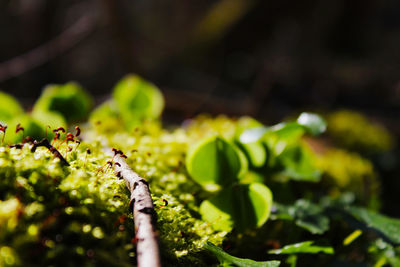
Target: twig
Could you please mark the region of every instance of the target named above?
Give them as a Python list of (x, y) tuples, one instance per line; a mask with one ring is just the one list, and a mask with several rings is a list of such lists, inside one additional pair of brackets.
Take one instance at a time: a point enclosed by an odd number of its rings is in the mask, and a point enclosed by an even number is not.
[(137, 265), (140, 267), (157, 267), (161, 265), (158, 241), (158, 237), (155, 229), (156, 215), (153, 204), (147, 181), (141, 177), (130, 168), (124, 159), (125, 156), (118, 150), (105, 149), (105, 153), (112, 157), (115, 163), (113, 165), (118, 176), (123, 178), (131, 194), (130, 199), (130, 205), (133, 210), (135, 229), (135, 238), (137, 241)]
[(34, 153), (39, 146), (43, 146), (50, 150), (50, 152), (52, 152), (54, 156), (59, 158), (62, 164), (66, 166), (69, 166), (69, 164), (66, 160), (56, 148), (50, 144), (48, 140), (45, 138), (40, 141), (39, 142), (35, 140), (32, 149), (31, 147), (31, 152)]

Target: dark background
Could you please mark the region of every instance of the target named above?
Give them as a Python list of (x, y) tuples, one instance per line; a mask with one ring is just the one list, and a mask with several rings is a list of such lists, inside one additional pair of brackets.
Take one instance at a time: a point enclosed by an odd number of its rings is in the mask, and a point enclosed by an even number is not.
[[(75, 80), (82, 84), (99, 102), (107, 96), (115, 83), (127, 73), (136, 73), (159, 85), (166, 98), (165, 121), (175, 123), (202, 112), (214, 114), (251, 115), (266, 123), (275, 123), (290, 115), (303, 110), (327, 111), (348, 108), (362, 112), (373, 120), (385, 125), (399, 139), (400, 127), (400, 1), (396, 0), (266, 1), (262, 0), (167, 0), (84, 0), (0, 0), (0, 89), (17, 96), (28, 109), (46, 84)], [(397, 199), (390, 182), (386, 188), (392, 197), (386, 200), (386, 206)], [(400, 179), (398, 171), (384, 174), (394, 179)], [(398, 209), (392, 208), (387, 211), (400, 216)]]

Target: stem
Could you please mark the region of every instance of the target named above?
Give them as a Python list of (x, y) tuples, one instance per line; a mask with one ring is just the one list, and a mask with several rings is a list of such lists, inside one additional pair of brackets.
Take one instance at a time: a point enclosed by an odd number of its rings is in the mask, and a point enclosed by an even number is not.
[(34, 153), (39, 146), (43, 146), (50, 150), (53, 154), (54, 156), (59, 158), (62, 164), (66, 166), (69, 166), (69, 164), (66, 160), (56, 148), (50, 144), (48, 140), (45, 138), (40, 141), (39, 142), (35, 140), (32, 149), (31, 147), (31, 152)]
[(135, 234), (137, 242), (137, 263), (139, 267), (156, 267), (161, 266), (158, 239), (155, 229), (156, 215), (153, 204), (147, 181), (141, 177), (129, 167), (123, 157), (119, 154), (115, 154), (111, 149), (107, 149), (105, 153), (114, 158), (114, 162), (113, 166), (117, 174), (125, 180), (126, 185), (130, 191), (131, 195), (130, 205), (133, 210), (135, 229)]

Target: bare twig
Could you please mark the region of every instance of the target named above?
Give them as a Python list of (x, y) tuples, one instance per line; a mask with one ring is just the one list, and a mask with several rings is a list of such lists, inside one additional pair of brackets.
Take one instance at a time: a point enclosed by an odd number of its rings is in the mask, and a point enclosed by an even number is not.
[(133, 210), (135, 229), (135, 238), (137, 241), (137, 263), (139, 267), (156, 267), (161, 266), (158, 239), (155, 229), (156, 215), (153, 204), (147, 181), (141, 177), (130, 168), (124, 159), (125, 157), (121, 151), (117, 150), (106, 149), (105, 151), (109, 156), (113, 157), (114, 162), (113, 166), (118, 176), (123, 178), (131, 194), (130, 203)]
[(40, 141), (39, 142), (35, 140), (32, 149), (31, 147), (31, 151), (32, 153), (36, 151), (37, 147), (42, 146), (46, 147), (48, 149), (52, 152), (54, 156), (59, 158), (62, 164), (66, 166), (69, 166), (69, 164), (66, 160), (56, 148), (50, 144), (48, 140), (45, 138)]

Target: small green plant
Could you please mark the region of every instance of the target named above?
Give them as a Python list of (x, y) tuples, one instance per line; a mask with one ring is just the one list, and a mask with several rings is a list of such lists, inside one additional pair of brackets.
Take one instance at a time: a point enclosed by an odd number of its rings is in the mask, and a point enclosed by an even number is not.
[(244, 150), (253, 166), (255, 171), (263, 173), (267, 172), (279, 179), (290, 179), (302, 181), (318, 182), (320, 178), (320, 172), (316, 167), (314, 163), (314, 157), (308, 146), (301, 140), (302, 136), (308, 132), (314, 135), (318, 135), (324, 132), (326, 128), (326, 124), (324, 120), (316, 114), (306, 113), (302, 113), (296, 122), (281, 123), (271, 127), (259, 126), (246, 129), (239, 135), (237, 141)]
[(113, 90), (113, 98), (118, 105), (123, 116), (126, 116), (126, 121), (147, 118), (158, 118), (161, 114), (164, 107), (164, 100), (163, 96), (157, 87), (151, 83), (135, 75), (129, 75), (119, 81)]
[[(16, 144), (21, 142), (25, 142), (24, 138), (30, 138), (38, 140), (45, 138), (50, 140), (54, 138), (54, 133), (50, 130), (59, 127), (66, 127), (67, 123), (64, 117), (60, 113), (46, 110), (34, 109), (34, 111), (30, 113), (25, 113), (23, 109), (18, 102), (18, 101), (11, 96), (4, 93), (0, 92), (0, 122), (2, 126), (2, 142), (9, 144)], [(1, 103), (2, 100), (5, 103)]]
[(45, 136), (45, 127), (42, 127), (40, 123), (29, 115), (23, 114), (15, 117), (7, 123), (8, 128), (5, 134), (5, 142), (9, 144), (14, 144), (22, 142), (25, 137), (29, 136), (35, 139), (40, 139)]
[[(105, 102), (101, 105), (91, 114), (90, 121), (96, 123), (103, 120), (104, 117), (108, 117), (118, 125), (121, 121), (127, 129), (131, 129), (137, 126), (145, 120), (157, 120), (160, 116), (164, 107), (164, 99), (162, 94), (156, 86), (136, 75), (128, 75), (118, 82), (113, 89), (112, 99)], [(108, 127), (114, 128), (112, 124)]]
[(88, 94), (81, 86), (74, 82), (70, 82), (63, 85), (50, 85), (45, 88), (44, 89), (40, 97), (33, 107), (33, 114), (44, 113), (50, 112), (59, 114), (65, 118), (68, 123), (72, 123), (82, 121), (86, 119), (93, 105), (91, 97)]
[(20, 115), (21, 115), (25, 112), (21, 106), (17, 100), (12, 96), (6, 93), (0, 91), (0, 122), (6, 122), (10, 120), (14, 117)]
[(209, 190), (221, 189), (216, 195), (205, 201), (200, 205), (200, 211), (203, 219), (211, 223), (216, 230), (230, 231), (234, 227), (241, 231), (254, 227), (259, 227), (267, 221), (272, 203), (272, 193), (266, 186), (260, 183), (256, 183), (244, 184), (239, 182), (246, 174), (248, 166), (247, 160), (244, 155), (238, 148), (221, 137), (217, 136), (213, 136), (204, 140), (194, 146), (188, 154), (186, 161), (187, 168), (189, 173), (194, 180)]

